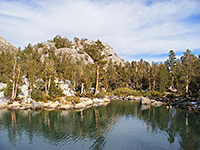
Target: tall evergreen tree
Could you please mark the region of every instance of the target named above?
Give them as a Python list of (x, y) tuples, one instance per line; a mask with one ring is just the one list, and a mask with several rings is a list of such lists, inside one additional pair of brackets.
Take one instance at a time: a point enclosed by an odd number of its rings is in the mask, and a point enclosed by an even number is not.
[(96, 44), (88, 45), (86, 46), (84, 50), (85, 50), (88, 55), (90, 55), (90, 56), (94, 61), (94, 63), (96, 67), (96, 80), (95, 91), (94, 96), (96, 96), (98, 91), (99, 85), (99, 81), (100, 69), (103, 68), (104, 68), (104, 66), (106, 63), (105, 59), (104, 61), (105, 55), (103, 53), (103, 49), (105, 48), (101, 41), (98, 40), (94, 43)]
[(190, 83), (192, 80), (192, 79), (195, 75), (195, 67), (196, 69), (195, 62), (196, 60), (194, 55), (190, 53), (192, 52), (188, 49), (187, 49), (185, 53), (184, 51), (184, 55), (181, 58), (183, 74), (182, 78), (184, 82), (185, 88), (186, 97), (188, 97), (190, 93), (189, 92), (189, 87)]
[(173, 90), (175, 87), (175, 70), (176, 62), (177, 62), (175, 54), (173, 50), (170, 50), (169, 55), (169, 57), (167, 61), (168, 68), (170, 72), (171, 76), (171, 84)]

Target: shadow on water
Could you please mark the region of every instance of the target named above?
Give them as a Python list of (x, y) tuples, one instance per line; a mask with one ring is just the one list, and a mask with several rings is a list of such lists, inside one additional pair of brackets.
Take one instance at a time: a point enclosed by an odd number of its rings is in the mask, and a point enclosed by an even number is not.
[(164, 106), (156, 108), (157, 107), (141, 106), (138, 102), (119, 101), (115, 101), (103, 107), (91, 108), (79, 112), (73, 111), (61, 111), (57, 110), (53, 111), (16, 111), (0, 110), (0, 136), (4, 137), (0, 145), (0, 149), (20, 149), (26, 146), (30, 149), (36, 149), (34, 148), (42, 149), (41, 145), (48, 149), (67, 149), (107, 149), (106, 144), (110, 143), (107, 136), (111, 136), (112, 131), (122, 118), (136, 120), (138, 120), (146, 125), (146, 130), (156, 134), (160, 132), (164, 133), (165, 137), (170, 145), (174, 143), (177, 139), (179, 144), (179, 149), (192, 149), (196, 150), (200, 149), (200, 115), (192, 113), (185, 112), (179, 109), (171, 109), (167, 110)]

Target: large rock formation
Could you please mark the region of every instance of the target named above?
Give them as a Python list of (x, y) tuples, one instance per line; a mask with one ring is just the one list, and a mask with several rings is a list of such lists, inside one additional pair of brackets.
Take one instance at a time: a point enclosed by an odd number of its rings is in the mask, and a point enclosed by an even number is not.
[[(79, 40), (75, 42), (71, 42), (70, 44), (71, 45), (67, 47), (57, 48), (55, 42), (51, 41), (44, 42), (39, 44), (39, 47), (38, 45), (34, 45), (34, 49), (37, 49), (40, 54), (41, 52), (42, 56), (42, 62), (46, 56), (47, 58), (48, 56), (48, 51), (53, 50), (57, 56), (59, 55), (63, 56), (64, 54), (69, 55), (72, 59), (72, 60), (76, 61), (78, 60), (85, 63), (86, 64), (90, 63), (94, 63), (93, 59), (84, 51), (84, 45), (90, 45), (95, 44), (95, 42), (90, 40), (84, 39), (86, 40)], [(119, 64), (124, 64), (124, 62), (115, 52), (111, 46), (104, 42), (102, 42), (104, 48), (102, 52), (105, 56), (104, 60), (105, 59), (108, 63), (110, 60), (114, 63)]]
[(16, 54), (17, 52), (17, 48), (14, 46), (4, 38), (1, 36), (0, 37), (0, 53), (4, 51), (5, 52), (10, 51), (8, 52)]

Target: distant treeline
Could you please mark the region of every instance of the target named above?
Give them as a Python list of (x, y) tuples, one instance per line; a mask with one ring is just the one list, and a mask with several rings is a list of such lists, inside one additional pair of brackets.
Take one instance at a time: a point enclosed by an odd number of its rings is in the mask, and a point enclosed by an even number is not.
[[(114, 90), (120, 88), (125, 87), (143, 92), (147, 90), (150, 91), (156, 91), (162, 93), (173, 90), (176, 95), (185, 96), (200, 96), (200, 55), (197, 57), (191, 53), (189, 49), (184, 52), (180, 59), (177, 59), (173, 50), (170, 50), (168, 59), (162, 63), (157, 63), (153, 62), (151, 64), (142, 59), (139, 61), (125, 62), (122, 64), (113, 63), (112, 60), (108, 61), (105, 61), (105, 56), (102, 52), (104, 47), (100, 40), (91, 45), (84, 45), (83, 50), (95, 61), (91, 65), (90, 63), (86, 64), (81, 61), (74, 61), (70, 54), (55, 54), (56, 49), (51, 47), (47, 47), (42, 42), (34, 46), (30, 44), (23, 50), (18, 50), (17, 54), (13, 54), (8, 52), (2, 52), (0, 55), (0, 82), (7, 83), (7, 87), (4, 91), (5, 95), (14, 100), (20, 91), (19, 86), (24, 85), (23, 77), (26, 76), (29, 82), (29, 96), (35, 99), (40, 99), (45, 96), (49, 96), (53, 99), (62, 95), (62, 90), (55, 84), (55, 79), (62, 80), (70, 80), (72, 83), (71, 87), (76, 90), (77, 94), (89, 96), (97, 96), (105, 92), (110, 93)], [(63, 38), (57, 35), (51, 42), (55, 43), (56, 48), (71, 47), (71, 42), (67, 38)], [(39, 52), (39, 48), (43, 48), (43, 52)], [(75, 40), (79, 40), (76, 37)]]

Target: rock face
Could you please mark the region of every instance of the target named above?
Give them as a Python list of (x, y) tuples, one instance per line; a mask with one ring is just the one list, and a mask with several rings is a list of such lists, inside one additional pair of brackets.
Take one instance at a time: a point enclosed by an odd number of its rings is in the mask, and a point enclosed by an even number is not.
[(17, 48), (14, 46), (4, 38), (1, 36), (0, 37), (0, 53), (4, 51), (4, 52), (8, 51), (15, 54), (17, 53)]
[(106, 56), (106, 60), (109, 61), (109, 59), (111, 59), (113, 63), (121, 64), (119, 63), (123, 64), (124, 62), (115, 52), (113, 48), (109, 45), (107, 43), (103, 42), (103, 44), (105, 47), (104, 52), (107, 57)]
[[(79, 40), (76, 42), (71, 42), (71, 46), (67, 48), (56, 48), (55, 43), (51, 41), (45, 42), (41, 44), (44, 45), (39, 47), (36, 45), (35, 44), (34, 49), (38, 48), (38, 52), (42, 54), (42, 61), (44, 61), (44, 58), (47, 57), (48, 57), (48, 55), (47, 51), (48, 51), (51, 49), (55, 50), (55, 53), (57, 56), (61, 54), (62, 57), (64, 54), (69, 55), (72, 59), (72, 60), (76, 61), (78, 60), (85, 63), (86, 64), (90, 63), (93, 64), (94, 62), (92, 58), (84, 51), (84, 45), (90, 45), (95, 44), (95, 42), (90, 40), (84, 39), (86, 40)], [(108, 63), (110, 60), (114, 63), (119, 64), (124, 64), (124, 62), (115, 52), (111, 46), (104, 42), (102, 42), (104, 48), (102, 52), (105, 56), (104, 60), (105, 59)]]
[(27, 97), (29, 97), (29, 84), (28, 80), (24, 75), (23, 80), (25, 84), (19, 87), (21, 90), (21, 91), (18, 96), (19, 97), (24, 99), (24, 102), (29, 102), (30, 104), (31, 99)]
[(6, 106), (9, 101), (9, 99), (8, 98), (4, 96), (4, 92), (2, 91), (1, 90), (2, 90), (7, 87), (7, 85), (3, 83), (0, 83), (0, 103), (0, 108), (4, 108)]
[(56, 78), (55, 83), (59, 85), (57, 86), (59, 87), (63, 90), (63, 94), (65, 94), (67, 96), (74, 96), (75, 92), (76, 91), (74, 91), (69, 87), (71, 83), (71, 81), (67, 80), (64, 81), (66, 82), (60, 81), (59, 82)]

